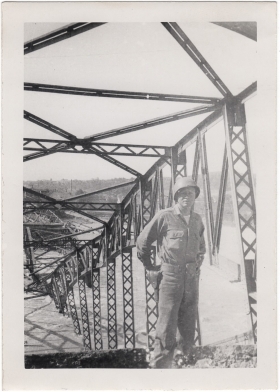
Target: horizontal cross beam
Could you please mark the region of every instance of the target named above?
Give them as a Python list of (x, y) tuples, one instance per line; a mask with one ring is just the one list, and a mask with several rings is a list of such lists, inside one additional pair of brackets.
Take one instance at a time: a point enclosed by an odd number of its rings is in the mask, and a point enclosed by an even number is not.
[(46, 34), (36, 39), (29, 41), (24, 44), (24, 54), (27, 54), (43, 48), (61, 41), (72, 37), (99, 26), (105, 23), (76, 23), (64, 27), (48, 34)]
[(45, 209), (50, 210), (54, 209), (65, 210), (69, 210), (76, 209), (80, 211), (114, 211), (118, 209), (119, 203), (85, 202), (59, 202), (55, 205), (50, 201), (24, 201), (23, 204), (25, 214), (31, 210), (38, 209), (42, 210)]
[[(130, 144), (104, 143), (96, 143), (92, 142), (86, 143), (84, 139), (78, 139), (74, 142), (67, 142), (59, 140), (47, 139), (25, 138), (24, 143), (23, 150), (28, 151), (35, 151), (47, 154), (55, 152), (73, 153), (96, 154), (96, 150), (103, 155), (135, 156), (138, 157), (159, 157), (163, 156), (167, 157), (171, 156), (170, 148), (165, 146), (140, 145)], [(92, 147), (96, 149), (93, 151), (88, 149)], [(54, 146), (47, 146), (51, 144)]]
[[(75, 136), (63, 130), (28, 112), (24, 110), (24, 118), (40, 126), (71, 140), (74, 143), (77, 139)], [(120, 168), (128, 172), (136, 177), (141, 175), (140, 173), (128, 166), (109, 156), (102, 155), (102, 153), (93, 146), (89, 146), (87, 151), (94, 153), (98, 156)], [(40, 151), (24, 156), (23, 159), (24, 162), (28, 161), (49, 155), (57, 152), (61, 152), (67, 149), (67, 144), (59, 144), (50, 149), (46, 149), (46, 151), (43, 147)], [(85, 144), (87, 141), (83, 139)]]
[(28, 91), (39, 92), (43, 92), (72, 95), (77, 95), (93, 97), (115, 98), (128, 99), (137, 99), (148, 100), (181, 102), (185, 103), (216, 104), (220, 102), (219, 98), (183, 95), (167, 94), (156, 93), (138, 92), (111, 90), (97, 89), (78, 87), (74, 87), (54, 85), (33, 83), (24, 83), (24, 90)]

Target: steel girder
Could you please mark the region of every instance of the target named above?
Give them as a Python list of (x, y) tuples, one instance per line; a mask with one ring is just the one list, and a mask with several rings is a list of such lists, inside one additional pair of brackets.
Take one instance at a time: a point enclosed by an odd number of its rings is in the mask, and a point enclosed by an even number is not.
[(233, 97), (230, 91), (213, 69), (207, 61), (197, 49), (181, 28), (176, 23), (164, 22), (163, 25), (181, 46), (188, 54), (203, 72), (221, 93), (224, 96)]
[(108, 317), (108, 331), (107, 329), (108, 337), (108, 349), (117, 349), (118, 345), (117, 321), (117, 317), (116, 294), (116, 264), (115, 260), (111, 260), (107, 266), (107, 301), (108, 309), (107, 313)]
[(234, 211), (237, 229), (239, 230), (240, 248), (243, 258), (241, 266), (242, 272), (246, 279), (246, 283), (254, 341), (256, 342), (257, 338), (257, 307), (256, 284), (257, 269), (256, 262), (256, 210), (253, 180), (250, 163), (247, 138), (245, 109), (244, 104), (234, 106), (226, 105), (223, 110), (226, 135), (226, 142), (229, 170), (233, 196)]
[(79, 320), (76, 306), (74, 293), (73, 286), (74, 285), (73, 278), (76, 275), (75, 270), (75, 260), (71, 260), (71, 261), (65, 263), (64, 270), (65, 268), (65, 273), (67, 292), (68, 305), (73, 324), (74, 328), (74, 331), (76, 335), (81, 335), (81, 332)]
[(24, 54), (27, 54), (43, 48), (61, 41), (72, 37), (92, 29), (99, 26), (103, 25), (105, 23), (91, 23), (85, 22), (87, 23), (79, 23), (71, 24), (65, 27), (44, 35), (39, 38), (24, 43)]
[(123, 299), (124, 321), (123, 327), (124, 329), (124, 344), (125, 348), (135, 348), (135, 340), (134, 317), (134, 313), (133, 290), (133, 285), (132, 262), (132, 248), (122, 252), (122, 269), (123, 283), (122, 281), (123, 289)]
[(68, 140), (72, 140), (74, 141), (78, 138), (72, 134), (56, 126), (29, 112), (24, 110), (24, 119), (25, 119), (35, 124), (48, 130), (49, 131), (54, 133)]
[[(52, 203), (54, 207), (59, 206), (62, 204), (66, 207), (68, 204), (67, 202), (63, 202), (50, 197), (35, 191), (34, 190), (23, 187), (23, 190), (28, 193), (32, 194), (38, 197), (39, 200), (42, 199), (46, 200)], [(97, 221), (102, 224), (106, 225), (106, 222), (105, 222), (94, 216), (90, 215), (87, 213), (83, 211), (81, 211), (77, 208), (72, 206), (67, 209), (80, 213), (80, 214)]]
[(81, 315), (82, 326), (83, 334), (83, 342), (85, 350), (91, 350), (91, 345), (90, 328), (88, 312), (87, 300), (86, 293), (86, 288), (84, 280), (78, 278), (78, 284), (80, 301)]
[(187, 103), (197, 103), (213, 105), (221, 102), (219, 98), (208, 97), (192, 96), (169, 94), (151, 93), (135, 92), (112, 90), (93, 89), (87, 88), (71, 87), (45, 84), (31, 83), (24, 83), (24, 91), (45, 92), (72, 95), (78, 95), (94, 97), (133, 99), (153, 100), (162, 101), (180, 102)]
[[(100, 229), (104, 229), (99, 227), (100, 228), (95, 228), (87, 230), (74, 233), (71, 232), (70, 234), (59, 236), (50, 236), (51, 232), (46, 238), (41, 236), (37, 239), (31, 238), (30, 240), (26, 239), (24, 243), (24, 248), (27, 248), (33, 246), (44, 248), (45, 247), (50, 247), (53, 245), (61, 246), (62, 248), (66, 248), (66, 245), (68, 245), (72, 248), (79, 244), (87, 243), (89, 239), (78, 239), (77, 237), (84, 234), (89, 233), (98, 232), (99, 234)], [(35, 234), (38, 234), (38, 232), (42, 232), (42, 230), (34, 229)], [(56, 234), (58, 233), (53, 233)]]
[(209, 255), (211, 265), (213, 264), (212, 257), (213, 230), (213, 215), (211, 198), (210, 187), (210, 182), (208, 170), (207, 159), (205, 140), (204, 136), (201, 136), (200, 131), (198, 134), (198, 145), (200, 150), (201, 168), (203, 183), (204, 200), (205, 206), (205, 211), (207, 230), (206, 229), (207, 234)]
[(219, 252), (221, 237), (222, 222), (225, 202), (226, 190), (228, 174), (228, 161), (226, 147), (225, 148), (223, 160), (221, 176), (220, 184), (219, 195), (217, 206), (215, 226), (214, 232), (213, 245), (213, 255), (217, 255)]
[[(147, 324), (146, 322), (147, 328), (147, 344), (149, 349), (153, 348), (154, 342), (154, 338), (153, 338), (156, 328), (157, 321), (158, 317), (158, 304), (155, 300), (154, 295), (154, 289), (152, 285), (149, 281), (147, 277), (147, 272), (145, 269), (145, 278), (146, 300), (146, 312)], [(152, 264), (155, 264), (156, 254), (156, 250), (157, 249), (153, 248), (151, 254), (151, 260)]]
[(218, 105), (201, 106), (174, 113), (164, 116), (159, 117), (130, 125), (125, 127), (118, 128), (100, 133), (95, 134), (84, 139), (86, 140), (94, 141), (124, 134), (141, 130), (159, 125), (166, 123), (175, 121), (190, 117), (201, 114), (211, 112), (220, 107), (220, 104), (216, 104)]
[(96, 195), (101, 193), (110, 191), (123, 187), (129, 186), (135, 184), (135, 180), (131, 181), (119, 184), (104, 188), (100, 189), (80, 195), (65, 199), (64, 201), (70, 201), (79, 199), (90, 196)]
[[(113, 212), (118, 209), (119, 203), (113, 203), (107, 202), (109, 203), (95, 202), (67, 202), (67, 204), (62, 203), (58, 210), (68, 210), (91, 211), (111, 211)], [(58, 207), (55, 207), (51, 201), (32, 201), (34, 202), (27, 201), (23, 201), (24, 214), (29, 213), (34, 211), (47, 210), (49, 211), (58, 209)]]
[[(99, 133), (81, 140), (84, 148), (84, 152), (88, 154), (92, 153), (125, 170), (136, 176), (140, 175), (137, 171), (118, 161), (109, 156), (107, 152), (101, 151), (96, 147), (90, 144), (90, 142), (102, 139), (140, 130), (170, 122), (176, 121), (182, 119), (209, 112), (212, 112), (218, 108), (220, 108), (220, 105), (205, 106), (197, 107), (168, 115), (149, 120), (126, 127), (118, 128), (113, 130)], [(25, 162), (52, 154), (58, 152), (77, 152), (74, 150), (71, 151), (71, 142), (70, 144), (66, 141), (60, 141), (50, 148), (44, 148), (41, 142), (39, 142), (41, 145), (38, 152), (24, 156), (23, 161)], [(65, 132), (65, 138), (72, 141), (74, 146), (79, 140), (73, 135), (59, 128), (32, 114), (25, 111), (24, 114), (24, 118), (62, 136)], [(125, 148), (125, 144), (119, 147)], [(152, 152), (158, 154), (155, 150)], [(128, 154), (129, 149), (127, 150), (126, 154)], [(153, 146), (145, 146), (151, 148)], [(131, 150), (130, 153), (132, 155)]]
[(93, 307), (94, 329), (94, 347), (96, 351), (102, 350), (103, 348), (102, 332), (101, 315), (101, 306), (100, 283), (101, 285), (100, 278), (100, 268), (95, 268), (99, 258), (98, 249), (93, 250), (92, 273), (92, 289)]
[[(90, 150), (92, 146), (99, 151), (102, 155), (106, 155), (146, 157), (170, 157), (169, 147), (163, 146), (123, 144), (111, 143), (96, 143), (92, 142), (88, 143), (83, 140), (85, 139), (79, 139), (74, 142), (67, 142), (59, 140), (25, 138), (23, 150), (42, 152), (47, 153), (47, 151), (53, 151), (54, 148), (58, 148), (58, 152), (73, 153), (96, 154), (94, 150)], [(47, 148), (46, 144), (51, 144), (50, 143), (54, 145)], [(33, 147), (28, 146), (33, 143)]]

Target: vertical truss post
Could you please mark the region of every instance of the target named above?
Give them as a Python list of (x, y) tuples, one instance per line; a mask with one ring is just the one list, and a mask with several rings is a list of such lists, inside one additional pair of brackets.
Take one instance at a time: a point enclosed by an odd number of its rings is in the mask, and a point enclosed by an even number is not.
[[(71, 264), (66, 264), (64, 269), (65, 271), (66, 284), (67, 292), (68, 305), (73, 323), (74, 329), (75, 334), (80, 335), (81, 335), (81, 331), (77, 312), (74, 295), (73, 286), (71, 283), (72, 279), (71, 280), (71, 275), (69, 269), (72, 267), (68, 266)], [(73, 272), (72, 273), (74, 276)]]
[(63, 313), (65, 314), (68, 318), (69, 316), (69, 311), (67, 301), (67, 286), (66, 284), (65, 269), (63, 264), (59, 269), (59, 270), (61, 285), (62, 297), (63, 299), (64, 309), (67, 311)]
[(175, 184), (176, 180), (177, 169), (178, 159), (178, 152), (177, 148), (173, 147), (171, 149), (171, 170), (172, 188), (172, 192), (173, 190), (173, 185)]
[(83, 334), (83, 339), (84, 349), (87, 350), (91, 350), (90, 326), (89, 322), (88, 311), (88, 310), (86, 294), (86, 288), (84, 278), (81, 278), (80, 273), (80, 258), (78, 254), (78, 263), (77, 274), (79, 294), (80, 301), (81, 315)]
[(124, 212), (122, 204), (118, 212), (119, 214), (118, 220), (119, 224), (118, 230), (119, 240), (119, 245), (118, 249), (122, 254), (123, 246), (123, 241), (124, 239), (123, 234), (124, 216)]
[(116, 265), (115, 260), (109, 262), (107, 266), (107, 290), (108, 312), (108, 349), (117, 349), (117, 345), (118, 341), (117, 336), (117, 320), (116, 297)]
[(55, 276), (55, 274), (53, 274), (51, 288), (52, 286), (52, 290), (54, 302), (57, 309), (59, 309), (59, 312), (62, 313), (62, 307), (60, 299), (59, 291), (57, 283)]
[(101, 309), (100, 280), (100, 268), (95, 268), (98, 262), (98, 257), (100, 253), (98, 247), (96, 248), (93, 243), (92, 248), (92, 287), (93, 309), (94, 331), (94, 346), (96, 351), (102, 350), (103, 348), (102, 332), (101, 315)]
[(148, 181), (144, 183), (142, 181), (142, 187), (141, 185), (142, 191), (142, 214), (143, 228), (148, 224), (152, 217), (152, 181), (150, 180)]
[[(29, 267), (29, 272), (32, 273), (34, 272), (34, 264), (35, 260), (34, 255), (34, 250), (32, 246), (29, 246), (28, 248), (29, 252), (25, 252), (29, 254), (28, 255), (27, 259)], [(28, 242), (31, 243), (33, 239), (32, 238), (31, 232), (29, 227), (26, 227), (26, 234)]]
[(133, 243), (135, 244), (137, 239), (138, 233), (138, 227), (137, 210), (137, 193), (132, 196), (132, 202), (131, 200), (132, 206), (131, 204), (132, 213), (132, 217), (133, 235)]
[(157, 168), (158, 173), (159, 185), (159, 208), (160, 210), (165, 208), (164, 192), (164, 188), (163, 175), (162, 170), (159, 168)]
[(108, 251), (109, 245), (108, 247), (109, 240), (108, 242), (109, 233), (109, 229), (107, 224), (104, 228), (104, 238), (103, 242), (104, 250), (104, 264), (107, 265), (108, 261)]
[[(193, 166), (192, 174), (192, 178), (197, 184), (198, 178), (199, 169), (200, 161), (200, 142), (199, 135), (196, 140), (195, 152)], [(199, 307), (197, 307), (196, 316), (195, 338), (194, 342), (195, 344), (200, 346), (202, 343), (201, 335), (200, 322)]]
[(140, 231), (142, 231), (144, 227), (143, 209), (143, 179), (141, 178), (139, 178), (139, 203), (140, 201), (139, 207), (139, 211), (140, 217), (139, 215), (140, 221)]
[(245, 280), (247, 289), (254, 342), (257, 340), (257, 317), (256, 274), (256, 212), (253, 183), (249, 157), (247, 137), (245, 109), (244, 104), (236, 106), (224, 106), (223, 111), (225, 127), (227, 151), (230, 177), (233, 196), (233, 201), (236, 224), (239, 234), (241, 254), (243, 255), (241, 262), (241, 270), (243, 275), (245, 275)]
[(157, 210), (158, 204), (159, 183), (159, 181), (158, 170), (155, 173), (154, 179), (151, 196), (151, 219), (153, 218)]
[(171, 207), (173, 203), (173, 185), (172, 178), (171, 176), (169, 188), (169, 192), (167, 204), (167, 208)]
[(122, 229), (123, 247), (125, 247), (131, 244), (132, 237), (132, 233), (131, 231), (132, 227), (133, 213), (133, 198), (132, 196), (128, 205), (124, 210), (123, 208), (123, 218), (121, 227)]
[(122, 264), (123, 286), (123, 297), (124, 319), (124, 338), (125, 348), (134, 348), (135, 346), (134, 314), (133, 291), (133, 285), (132, 262), (132, 249), (130, 248), (122, 252)]
[(60, 270), (61, 266), (54, 274), (54, 280), (56, 288), (56, 292), (59, 299), (59, 308), (61, 309), (58, 311), (64, 315), (67, 308), (66, 298), (66, 294), (64, 291), (63, 283), (61, 277)]
[(208, 204), (209, 216), (211, 231), (211, 236), (212, 242), (213, 244), (214, 230), (214, 221), (213, 214), (212, 199), (211, 194), (210, 179), (208, 167), (207, 152), (205, 137), (205, 135), (204, 134), (202, 138), (203, 158), (205, 166), (205, 173), (207, 192), (207, 200)]
[(174, 147), (172, 147), (171, 152), (171, 180), (169, 192), (168, 207), (170, 207), (173, 203), (173, 187), (178, 177), (183, 177), (187, 175), (186, 158), (186, 153), (187, 152), (183, 151), (180, 153), (178, 153), (178, 149)]
[(178, 158), (176, 170), (176, 179), (179, 177), (183, 177), (187, 176), (187, 165), (186, 154), (185, 150), (178, 154)]
[(210, 206), (208, 194), (208, 188), (207, 184), (209, 180), (210, 179), (207, 180), (208, 175), (207, 174), (206, 161), (206, 157), (205, 157), (203, 145), (201, 132), (199, 130), (198, 132), (199, 148), (200, 152), (201, 162), (201, 169), (203, 184), (204, 193), (205, 213), (207, 234), (208, 244), (208, 249), (210, 264), (211, 265), (213, 264), (212, 255), (212, 236), (211, 217)]
[(95, 350), (97, 351), (102, 350), (103, 346), (102, 334), (101, 313), (101, 306), (100, 285), (100, 270), (101, 269), (97, 268), (92, 270), (92, 286), (93, 304), (94, 326), (94, 342)]
[(186, 153), (187, 152), (183, 151), (179, 153), (177, 148), (173, 147), (172, 146), (171, 153), (171, 167), (173, 184), (175, 183), (178, 177), (183, 177), (187, 175), (186, 160)]
[(226, 147), (225, 148), (221, 175), (220, 184), (219, 195), (218, 199), (216, 215), (216, 220), (215, 225), (213, 245), (213, 255), (218, 255), (220, 246), (221, 234), (222, 225), (224, 209), (226, 192), (228, 172), (228, 163)]
[(196, 183), (198, 179), (199, 166), (200, 162), (200, 153), (199, 144), (199, 140), (198, 136), (196, 140), (195, 153), (193, 167), (192, 176), (192, 178)]
[[(147, 328), (148, 348), (151, 349), (154, 343), (154, 339), (152, 335), (155, 331), (158, 317), (158, 305), (154, 298), (154, 290), (152, 286), (147, 278), (147, 272), (145, 269), (145, 276), (146, 298), (146, 306), (147, 324)], [(152, 264), (155, 264), (156, 256), (156, 248), (154, 247), (153, 246), (151, 254), (151, 258)]]
[(168, 208), (172, 206), (174, 202), (173, 197), (173, 188), (176, 181), (176, 174), (178, 159), (178, 152), (176, 148), (172, 146), (171, 151), (171, 156), (170, 160), (171, 170), (171, 178), (169, 190), (168, 203), (167, 208), (168, 206)]
[[(154, 291), (152, 286), (147, 278), (147, 274), (145, 269), (145, 277), (146, 299), (146, 305), (147, 325), (148, 347), (151, 348), (153, 344), (153, 339), (149, 334), (154, 330), (157, 321), (158, 313), (158, 309), (157, 304), (154, 298)], [(143, 197), (142, 201), (143, 209), (143, 228), (147, 225), (152, 217), (153, 208), (152, 205), (152, 193), (154, 194), (152, 186), (152, 180), (144, 184), (142, 182), (142, 188), (143, 192), (142, 193)], [(155, 253), (153, 250), (152, 255), (152, 263), (155, 264)], [(154, 186), (154, 191), (156, 188)]]

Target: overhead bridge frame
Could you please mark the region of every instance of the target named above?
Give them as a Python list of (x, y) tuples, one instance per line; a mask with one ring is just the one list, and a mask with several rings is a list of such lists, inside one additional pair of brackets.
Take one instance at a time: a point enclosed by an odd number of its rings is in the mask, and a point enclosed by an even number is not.
[[(169, 101), (199, 104), (193, 108), (100, 133), (96, 132), (92, 135), (82, 139), (29, 112), (24, 111), (24, 119), (60, 136), (64, 140), (35, 138), (24, 138), (23, 150), (34, 152), (23, 157), (24, 162), (58, 153), (93, 154), (130, 173), (136, 180), (62, 200), (55, 199), (25, 187), (23, 207), (25, 219), (24, 234), (27, 264), (33, 280), (26, 292), (42, 293), (50, 296), (61, 313), (69, 313), (72, 319), (75, 333), (82, 334), (85, 349), (104, 349), (101, 321), (100, 268), (106, 268), (107, 276), (108, 317), (107, 340), (109, 349), (118, 348), (116, 281), (116, 259), (121, 258), (123, 281), (123, 330), (125, 348), (136, 347), (134, 314), (132, 252), (140, 232), (159, 210), (172, 205), (173, 186), (178, 177), (188, 175), (197, 180), (200, 167), (202, 173), (207, 236), (210, 263), (215, 264), (219, 253), (227, 179), (231, 181), (234, 210), (242, 254), (241, 266), (248, 292), (248, 303), (251, 317), (253, 341), (257, 339), (256, 308), (256, 213), (253, 182), (249, 157), (244, 102), (255, 94), (257, 89), (256, 81), (235, 97), (177, 23), (161, 23), (167, 31), (192, 59), (221, 94), (223, 98), (110, 90), (31, 83), (24, 83), (25, 91), (36, 93), (68, 94), (92, 97)], [(103, 139), (137, 131), (197, 115), (209, 112), (208, 116), (198, 124), (173, 146), (103, 143)], [(225, 127), (225, 147), (216, 218), (215, 222), (213, 217), (211, 191), (207, 159), (207, 147), (204, 135), (217, 123), (223, 120)], [(51, 233), (50, 214), (60, 210), (71, 210), (102, 224), (93, 240), (79, 239), (76, 235), (85, 233), (61, 226)], [(104, 23), (76, 23), (25, 44), (25, 55), (98, 26)], [(157, 315), (157, 307), (152, 288), (146, 278), (147, 346), (152, 347)], [(112, 157), (117, 156), (153, 157), (158, 159), (144, 175)], [(42, 271), (48, 271), (50, 265), (37, 265), (44, 259), (34, 255), (34, 249), (41, 249), (44, 255), (55, 245), (67, 253), (53, 261), (51, 272), (42, 275)], [(126, 186), (130, 188), (121, 203), (91, 200), (96, 195), (101, 198), (103, 192)], [(93, 301), (93, 341), (91, 337), (86, 285), (92, 289)], [(188, 147), (194, 143), (196, 147), (192, 173), (187, 173)], [(170, 183), (168, 195), (164, 190), (163, 171), (167, 166), (170, 171)], [(77, 311), (73, 288), (76, 284), (78, 288), (81, 314)], [(196, 343), (202, 344), (198, 311), (197, 314)], [(109, 220), (101, 220), (96, 214), (102, 211), (111, 212)], [(47, 227), (42, 230), (44, 223), (39, 224), (38, 219), (44, 213), (49, 214), (46, 219)], [(157, 252), (154, 248), (152, 257), (155, 263)]]

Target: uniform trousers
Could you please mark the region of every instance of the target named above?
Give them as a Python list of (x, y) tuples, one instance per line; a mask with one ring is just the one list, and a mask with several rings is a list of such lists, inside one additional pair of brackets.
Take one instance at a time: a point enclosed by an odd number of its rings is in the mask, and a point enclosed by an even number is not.
[[(151, 363), (151, 368), (167, 368), (171, 367), (174, 351), (176, 347), (186, 355), (194, 343), (196, 319), (197, 315), (198, 297), (199, 275), (196, 271), (196, 263), (191, 263), (181, 266), (177, 266), (165, 263), (163, 263), (161, 269), (163, 275), (159, 290), (159, 297), (158, 310), (159, 314), (156, 328), (156, 332), (153, 356)], [(177, 344), (176, 341), (176, 331), (177, 333)]]

